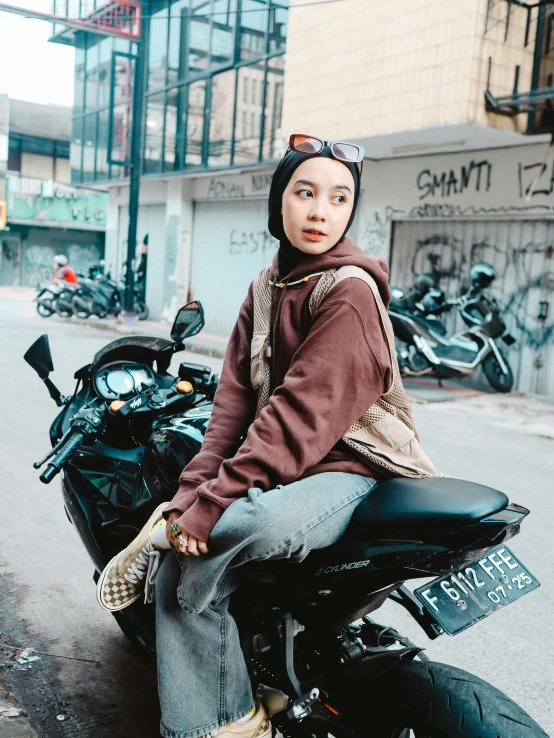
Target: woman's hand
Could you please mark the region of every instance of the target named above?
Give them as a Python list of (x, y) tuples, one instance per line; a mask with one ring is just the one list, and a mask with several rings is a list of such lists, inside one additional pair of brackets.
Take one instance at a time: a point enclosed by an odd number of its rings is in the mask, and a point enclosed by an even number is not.
[[(182, 515), (177, 510), (170, 513), (166, 523), (166, 535), (169, 543), (179, 552), (187, 556), (190, 555), (199, 556), (208, 552), (206, 543), (197, 539), (186, 531), (182, 529), (177, 530), (177, 536), (170, 526)], [(187, 542), (186, 545), (179, 543), (179, 535)]]

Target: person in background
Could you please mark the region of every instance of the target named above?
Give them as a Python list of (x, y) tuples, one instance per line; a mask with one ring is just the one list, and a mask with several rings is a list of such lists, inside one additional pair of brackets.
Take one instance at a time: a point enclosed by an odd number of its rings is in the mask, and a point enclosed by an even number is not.
[(136, 275), (136, 284), (139, 290), (139, 294), (143, 300), (145, 299), (146, 285), (147, 258), (148, 246), (148, 234), (146, 234), (139, 249), (140, 258), (137, 266)]
[(67, 257), (64, 255), (56, 255), (54, 258), (54, 283), (58, 283), (61, 281), (65, 281), (74, 284), (78, 284), (78, 278), (74, 269), (69, 266)]

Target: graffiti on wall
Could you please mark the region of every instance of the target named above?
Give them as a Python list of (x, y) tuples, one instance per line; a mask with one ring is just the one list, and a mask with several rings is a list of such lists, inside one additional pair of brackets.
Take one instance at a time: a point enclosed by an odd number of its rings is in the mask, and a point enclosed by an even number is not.
[(371, 256), (380, 257), (387, 256), (389, 249), (391, 223), (395, 215), (405, 212), (391, 206), (387, 206), (381, 210), (367, 211), (364, 209), (360, 209), (356, 217), (360, 219), (358, 230), (358, 246), (367, 254)]
[(489, 191), (491, 186), (492, 170), (492, 164), (487, 159), (480, 161), (472, 160), (456, 169), (452, 168), (434, 173), (431, 169), (425, 169), (419, 172), (416, 182), (419, 193), (419, 199), (423, 200), (428, 197), (438, 197), (443, 198), (461, 194), (469, 189), (475, 192)]
[(550, 212), (554, 210), (554, 206), (543, 204), (537, 204), (522, 206), (518, 206), (476, 207), (472, 205), (464, 207), (458, 205), (446, 203), (426, 203), (412, 207), (409, 212), (409, 219), (440, 219), (461, 218), (471, 216), (484, 216), (507, 215), (532, 213)]
[(55, 246), (44, 244), (29, 244), (24, 249), (22, 280), (23, 284), (32, 286), (49, 281), (54, 278), (53, 260), (56, 253), (65, 253), (71, 266), (77, 271), (86, 272), (91, 264), (97, 264), (102, 258), (101, 248), (96, 244), (72, 244), (67, 247), (56, 250)]
[(278, 248), (279, 244), (277, 240), (266, 230), (248, 231), (244, 231), (237, 229), (232, 229), (229, 235), (229, 253), (234, 256), (244, 255), (245, 254), (249, 255), (260, 251), (264, 252), (266, 251), (273, 252)]
[(522, 244), (498, 243), (493, 240), (472, 240), (466, 248), (463, 240), (452, 235), (431, 232), (422, 239), (417, 239), (415, 245), (409, 249), (409, 268), (400, 287), (407, 287), (417, 275), (426, 272), (433, 274), (437, 282), (453, 297), (467, 289), (469, 282), (469, 272), (473, 264), (483, 260), (493, 264), (497, 275), (492, 290), (502, 307), (510, 331), (515, 334), (518, 344), (537, 350), (554, 342), (554, 307), (551, 302), (554, 291), (554, 248), (553, 243), (529, 241)]
[(413, 278), (426, 271), (432, 273), (438, 283), (444, 279), (459, 279), (463, 268), (463, 242), (459, 239), (452, 236), (441, 234), (433, 234), (418, 241), (412, 252), (410, 270)]
[(244, 183), (239, 183), (224, 179), (221, 180), (214, 178), (210, 180), (207, 193), (207, 197), (211, 199), (232, 198), (243, 198), (246, 196)]
[(32, 245), (27, 247), (24, 251), (23, 282), (28, 285), (35, 285), (39, 283), (50, 281), (54, 277), (53, 260), (55, 253), (53, 246), (41, 245)]
[(549, 170), (544, 162), (537, 162), (530, 164), (526, 164), (518, 163), (518, 176), (519, 194), (520, 198), (526, 197), (534, 197), (540, 195), (551, 195), (554, 190), (554, 160)]
[(518, 249), (513, 249), (511, 255), (514, 269), (520, 276), (520, 280), (505, 298), (505, 310), (514, 317), (516, 324), (528, 346), (537, 349), (554, 342), (554, 312), (552, 308), (552, 296), (554, 292), (554, 276), (552, 260), (554, 249), (551, 243), (535, 243), (531, 242)]
[(273, 173), (263, 173), (259, 174), (251, 174), (251, 187), (252, 191), (257, 193), (261, 191), (269, 190), (273, 176)]
[[(472, 205), (464, 206), (451, 202), (444, 202), (466, 192), (485, 193), (490, 191), (493, 183), (493, 164), (486, 159), (479, 161), (472, 160), (458, 167), (434, 171), (430, 168), (423, 169), (417, 174), (415, 183), (420, 201), (435, 197), (443, 202), (425, 202), (412, 207), (409, 213), (409, 218), (445, 218), (547, 211), (554, 212), (554, 206), (548, 203), (489, 207)], [(554, 160), (549, 167), (544, 161), (528, 163), (516, 162), (514, 176), (517, 180), (519, 199), (524, 199), (527, 203), (539, 196), (550, 196), (554, 191)]]

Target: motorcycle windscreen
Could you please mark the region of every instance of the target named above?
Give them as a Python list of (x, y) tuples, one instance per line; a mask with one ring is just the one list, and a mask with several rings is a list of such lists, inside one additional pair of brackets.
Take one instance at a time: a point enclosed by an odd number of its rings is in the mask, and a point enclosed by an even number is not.
[(160, 353), (164, 351), (169, 351), (174, 344), (170, 340), (159, 337), (134, 335), (132, 336), (126, 336), (113, 340), (105, 346), (94, 356), (93, 363), (93, 372), (98, 370), (98, 368), (104, 364), (120, 360), (133, 361), (141, 361), (145, 363), (150, 363), (155, 360)]

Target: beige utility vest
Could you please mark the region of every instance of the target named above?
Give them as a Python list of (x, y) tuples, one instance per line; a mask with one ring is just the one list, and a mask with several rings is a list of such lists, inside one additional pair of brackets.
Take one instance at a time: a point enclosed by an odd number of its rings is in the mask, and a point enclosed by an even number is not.
[[(439, 476), (434, 466), (421, 447), (411, 412), (411, 404), (402, 383), (396, 353), (393, 328), (376, 283), (368, 273), (356, 266), (346, 266), (317, 273), (288, 284), (292, 285), (307, 281), (314, 277), (320, 277), (310, 297), (309, 310), (313, 316), (330, 290), (343, 279), (355, 277), (364, 281), (371, 289), (377, 304), (389, 349), (392, 372), (392, 385), (347, 431), (342, 440), (370, 465), (379, 468), (393, 476), (416, 478)], [(270, 279), (270, 267), (260, 271), (253, 284), (253, 336), (251, 344), (251, 383), (258, 397), (256, 418), (269, 401), (271, 388), (270, 375), (270, 355), (271, 291), (274, 284)], [(282, 283), (276, 287), (286, 286)]]

